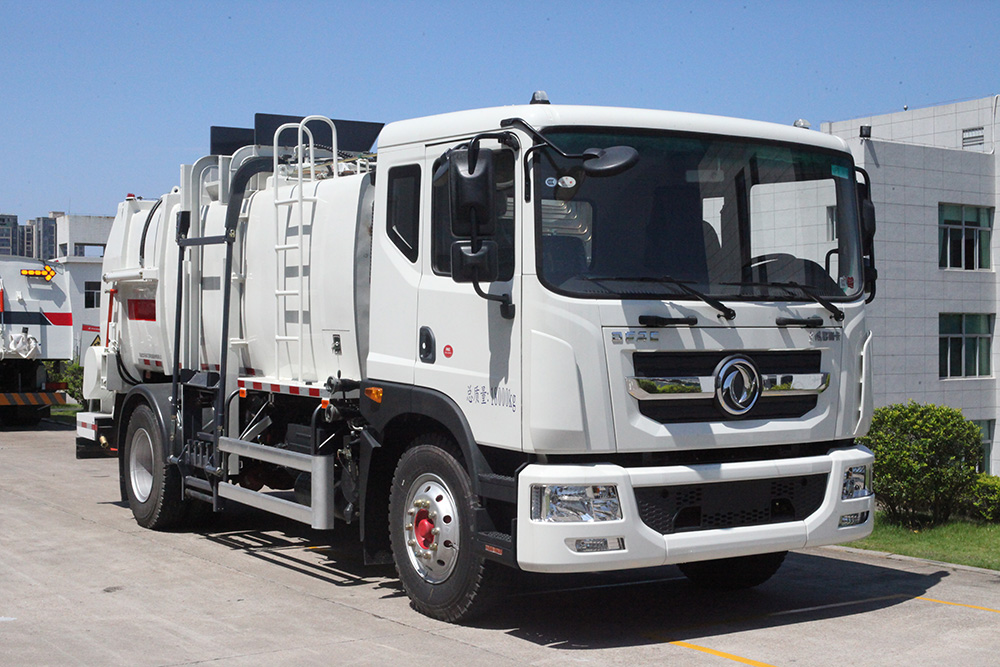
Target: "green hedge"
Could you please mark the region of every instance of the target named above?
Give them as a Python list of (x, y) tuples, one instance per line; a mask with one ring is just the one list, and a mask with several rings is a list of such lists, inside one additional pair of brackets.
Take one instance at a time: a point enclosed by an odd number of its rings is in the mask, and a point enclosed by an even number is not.
[(971, 488), (965, 496), (962, 508), (962, 512), (971, 519), (988, 522), (1000, 522), (1000, 477), (984, 474), (980, 474)]
[(83, 374), (84, 370), (77, 360), (65, 362), (45, 362), (49, 382), (67, 382), (67, 393), (75, 399), (78, 403), (83, 404), (84, 400), (82, 392)]
[(978, 475), (975, 467), (981, 452), (981, 432), (975, 425), (965, 419), (960, 410), (949, 407), (921, 404), (912, 401), (905, 405), (898, 404), (876, 409), (868, 435), (858, 441), (874, 451), (875, 461), (873, 487), (878, 501), (890, 521), (907, 525), (939, 524), (948, 520), (955, 512), (968, 506), (967, 495), (976, 485)]

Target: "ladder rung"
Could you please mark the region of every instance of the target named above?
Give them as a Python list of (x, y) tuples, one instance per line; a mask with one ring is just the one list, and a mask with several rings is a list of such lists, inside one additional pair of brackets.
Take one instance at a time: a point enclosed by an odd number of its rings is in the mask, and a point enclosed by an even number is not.
[(298, 296), (300, 291), (296, 290), (276, 290), (275, 293), (276, 296)]
[(275, 337), (275, 340), (281, 342), (295, 342), (299, 341), (299, 336), (279, 336), (281, 335)]
[(296, 249), (301, 249), (301, 246), (298, 244), (286, 244), (282, 245), (275, 245), (275, 251), (286, 251)]

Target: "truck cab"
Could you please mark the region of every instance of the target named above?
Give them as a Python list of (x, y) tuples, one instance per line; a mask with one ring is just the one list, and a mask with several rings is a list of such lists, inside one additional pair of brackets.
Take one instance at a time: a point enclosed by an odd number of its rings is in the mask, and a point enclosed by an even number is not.
[(371, 333), (366, 382), (404, 392), (434, 393), (464, 420), (472, 440), (493, 466), (517, 488), (512, 546), (519, 568), (538, 571), (582, 571), (714, 560), (859, 539), (871, 533), (873, 503), (867, 485), (872, 455), (853, 440), (866, 432), (871, 412), (871, 334), (865, 323), (864, 303), (874, 289), (870, 214), (866, 219), (865, 181), (842, 140), (795, 127), (657, 111), (534, 105), (454, 114), (388, 125), (380, 136), (378, 192), (373, 236)]

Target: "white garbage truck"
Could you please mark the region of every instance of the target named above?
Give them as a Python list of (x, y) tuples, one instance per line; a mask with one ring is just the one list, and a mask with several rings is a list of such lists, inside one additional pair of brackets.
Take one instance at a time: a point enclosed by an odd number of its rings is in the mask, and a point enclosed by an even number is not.
[(73, 323), (65, 273), (61, 266), (19, 256), (0, 256), (0, 425), (33, 425), (49, 415), (51, 405), (66, 404), (65, 384), (50, 382), (44, 361), (62, 362), (72, 358), (73, 342)]
[(315, 116), (289, 119), (258, 114), (254, 129), (213, 128), (212, 154), (180, 169), (180, 185), (157, 199), (130, 197), (119, 205), (103, 263), (106, 345), (86, 352), (84, 390), (94, 409), (82, 416), (93, 436), (118, 449), (122, 493), (140, 526), (157, 529), (184, 525), (195, 509), (248, 505), (323, 529), (358, 521), (366, 562), (393, 562), (415, 610), (446, 621), (467, 618), (496, 599), (508, 571), (583, 573), (674, 564), (699, 585), (734, 588), (758, 585), (775, 573), (788, 550), (867, 537), (873, 525), (872, 453), (855, 442), (868, 429), (872, 408), (872, 341), (864, 309), (875, 293), (874, 216), (868, 180), (841, 139), (797, 127), (667, 111), (554, 105), (537, 93), (530, 104), (459, 112), (380, 125)]

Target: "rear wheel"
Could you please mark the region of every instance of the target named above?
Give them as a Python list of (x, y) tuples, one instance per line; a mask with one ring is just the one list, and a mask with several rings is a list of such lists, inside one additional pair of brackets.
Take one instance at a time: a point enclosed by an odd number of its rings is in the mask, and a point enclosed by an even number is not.
[(754, 587), (763, 583), (772, 577), (782, 564), (787, 552), (777, 552), (747, 556), (679, 564), (680, 571), (696, 584), (703, 588), (718, 590), (737, 590)]
[(153, 413), (148, 405), (143, 404), (137, 407), (130, 415), (125, 441), (125, 485), (129, 505), (138, 524), (149, 529), (165, 529), (175, 526), (183, 515), (185, 507), (181, 494), (179, 471), (166, 463), (163, 438)]
[(431, 617), (449, 622), (467, 619), (485, 610), (494, 599), (500, 566), (477, 555), (473, 547), (473, 529), (475, 502), (468, 474), (460, 462), (451, 442), (442, 436), (429, 435), (415, 441), (399, 460), (391, 488), (389, 513), (390, 535), (393, 557), (400, 580), (415, 609)]

